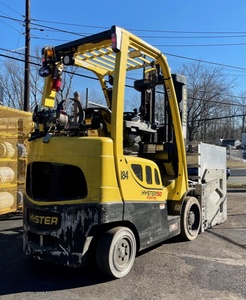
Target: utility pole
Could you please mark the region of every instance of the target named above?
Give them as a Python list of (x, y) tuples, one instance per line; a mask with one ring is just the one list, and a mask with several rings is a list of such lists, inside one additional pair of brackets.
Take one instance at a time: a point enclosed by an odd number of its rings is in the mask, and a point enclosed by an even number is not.
[(29, 107), (30, 89), (30, 0), (26, 0), (25, 20), (25, 70), (24, 89), (24, 111), (29, 111)]

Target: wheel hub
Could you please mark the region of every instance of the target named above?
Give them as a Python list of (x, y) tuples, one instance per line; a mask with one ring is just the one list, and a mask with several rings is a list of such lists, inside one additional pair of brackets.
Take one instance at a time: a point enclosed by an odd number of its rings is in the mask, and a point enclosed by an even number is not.
[(126, 257), (128, 256), (127, 245), (126, 245), (122, 243), (118, 249), (118, 256), (120, 260), (121, 258), (122, 262), (125, 258)]

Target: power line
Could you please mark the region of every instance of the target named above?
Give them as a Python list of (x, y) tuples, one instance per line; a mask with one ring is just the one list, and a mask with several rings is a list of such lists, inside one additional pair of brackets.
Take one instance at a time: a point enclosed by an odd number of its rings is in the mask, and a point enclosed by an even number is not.
[(178, 48), (183, 47), (219, 47), (236, 46), (245, 46), (246, 44), (246, 43), (239, 43), (235, 44), (229, 43), (231, 44), (193, 44), (183, 45), (185, 44), (181, 45), (175, 44), (171, 45), (167, 44), (163, 45), (154, 45), (152, 46), (159, 47), (180, 47)]
[[(156, 38), (163, 39), (161, 38), (170, 39), (181, 39), (188, 38), (186, 39), (209, 38), (234, 38), (245, 37), (246, 32), (223, 32), (209, 31), (205, 32), (197, 31), (181, 31), (161, 30), (133, 29), (129, 29), (127, 30), (143, 32), (162, 33), (195, 34), (212, 34), (217, 36), (214, 36), (180, 36), (140, 36), (143, 38)], [(70, 23), (49, 21), (34, 19), (33, 18), (31, 24), (56, 31), (71, 34), (82, 36), (86, 36), (88, 34), (84, 34), (73, 32), (75, 31), (69, 31), (62, 29), (56, 28), (49, 26), (39, 24), (32, 22), (34, 21), (46, 23), (60, 24), (61, 25), (82, 27), (93, 28), (107, 29), (107, 27), (89, 25), (85, 25)], [(22, 21), (15, 18), (0, 15), (0, 17), (8, 19), (19, 22), (23, 22)], [(227, 35), (221, 36), (221, 34), (237, 34), (235, 35)], [(41, 29), (35, 28), (36, 30), (40, 30)], [(216, 35), (220, 33), (220, 36)], [(240, 34), (239, 36), (237, 35)], [(178, 45), (173, 45), (176, 46)]]
[[(236, 32), (230, 31), (183, 31), (163, 30), (159, 30), (139, 29), (132, 29), (130, 28), (126, 30), (132, 31), (147, 32), (159, 33), (157, 32), (165, 33), (169, 33), (196, 34), (246, 34), (246, 31), (241, 32), (235, 31)], [(74, 26), (90, 28), (109, 29), (107, 28), (109, 27), (90, 25), (79, 24), (63, 22), (51, 21), (43, 20), (33, 19), (34, 21), (57, 24), (69, 26)]]
[(0, 2), (1, 4), (14, 12), (21, 16), (23, 15), (21, 14), (15, 10), (11, 7), (10, 7), (1, 1)]
[(50, 26), (46, 26), (42, 25), (42, 26), (41, 25), (36, 23), (32, 23), (32, 25), (38, 26), (42, 27), (42, 28), (51, 29), (55, 31), (60, 31), (58, 32), (65, 33), (74, 35), (83, 36), (81, 37), (86, 37), (86, 35), (84, 34), (78, 33), (71, 31), (64, 30), (55, 28)]
[(246, 34), (246, 31), (241, 32), (233, 31), (182, 31), (164, 30), (157, 30), (139, 29), (127, 29), (132, 31), (149, 32), (154, 32), (171, 33), (194, 34)]
[(10, 20), (15, 21), (19, 23), (23, 23), (23, 20), (17, 19), (12, 17), (0, 15), (0, 18), (2, 18)]
[[(228, 44), (197, 44), (199, 45), (191, 44), (187, 45), (181, 44), (171, 45), (165, 44), (167, 45), (155, 45), (153, 46), (160, 47), (164, 46), (167, 47), (200, 47), (204, 46), (209, 47), (228, 46), (241, 46), (246, 45), (246, 43), (230, 43)], [(142, 38), (146, 38), (157, 39), (155, 38), (164, 39), (182, 39), (187, 38), (185, 39), (202, 38), (228, 38), (228, 37), (233, 38), (246, 37), (245, 35), (237, 36), (226, 36), (200, 37), (179, 37), (157, 36), (141, 36), (141, 35), (138, 37)], [(50, 26), (46, 26), (35, 23), (31, 23), (34, 25), (46, 28), (46, 30), (51, 30), (63, 33), (76, 35), (85, 37), (85, 36), (89, 35), (84, 33), (79, 33), (65, 30), (56, 28)], [(45, 31), (45, 30), (37, 28), (34, 29), (36, 30), (40, 30)]]
[(38, 40), (46, 40), (60, 42), (68, 42), (68, 40), (65, 40), (53, 38), (44, 37), (46, 38), (40, 37), (35, 36), (34, 38)]
[(50, 21), (43, 20), (33, 19), (34, 21), (47, 23), (51, 24), (50, 23), (63, 25), (70, 26), (85, 27), (90, 28), (94, 28), (105, 29), (103, 30), (108, 29), (108, 27), (100, 26), (90, 25), (86, 25), (71, 23), (64, 22)]
[[(98, 78), (90, 76), (84, 75), (77, 73), (71, 72), (66, 70), (62, 71), (69, 74), (73, 74), (77, 76), (86, 78), (96, 80), (98, 80)], [(3, 54), (0, 54), (0, 57), (3, 57), (19, 61), (25, 63), (25, 59), (18, 58)], [(40, 63), (36, 63), (31, 61), (30, 64), (38, 66), (42, 67)], [(31, 56), (30, 54), (30, 57), (37, 58), (39, 57)], [(23, 53), (19, 53), (19, 54), (24, 55)], [(3, 49), (1, 48), (0, 48), (1, 51)]]
[(197, 123), (206, 121), (219, 120), (231, 118), (234, 118), (246, 116), (246, 114), (241, 114), (239, 115), (222, 116), (218, 117), (206, 118), (193, 121), (192, 120), (187, 122), (191, 123), (193, 122)]
[(141, 36), (141, 37), (154, 39), (158, 38), (159, 39), (202, 39), (225, 38), (245, 38), (246, 36), (246, 35), (237, 35), (233, 36), (229, 35), (231, 36)]
[[(1, 57), (3, 57), (15, 60), (19, 61), (24, 63), (25, 61), (25, 59), (16, 58), (12, 58), (14, 57), (8, 55), (0, 54)], [(34, 64), (36, 63), (31, 63)], [(40, 64), (35, 64), (38, 65)]]
[(164, 52), (166, 53), (163, 54), (175, 57), (189, 60), (193, 60), (194, 61), (206, 63), (220, 66), (225, 67), (226, 67), (235, 69), (244, 70), (245, 72), (246, 68), (239, 67), (235, 66), (231, 66), (231, 65), (224, 64), (213, 62), (208, 61), (199, 59), (185, 57), (185, 56), (176, 55)]
[[(187, 57), (173, 54), (168, 53), (164, 53), (165, 55), (175, 57), (184, 59), (189, 60), (205, 63), (214, 65), (218, 65), (218, 66), (230, 68), (235, 69), (246, 71), (246, 68), (245, 68), (234, 66), (212, 62), (204, 60), (192, 58)], [(8, 52), (12, 52), (11, 50), (3, 49), (5, 48), (0, 48), (0, 50)], [(14, 52), (17, 54), (23, 55), (23, 53)], [(34, 57), (37, 58), (39, 57)]]
[[(18, 51), (15, 51), (19, 49), (13, 50), (9, 50), (4, 48), (0, 48), (0, 51), (15, 53), (15, 54), (24, 56), (25, 55), (24, 52), (16, 52)], [(26, 60), (22, 59), (21, 60), (15, 57), (7, 56), (9, 55), (0, 54), (0, 56), (7, 57), (5, 58), (10, 58), (14, 60), (19, 60), (24, 62)], [(30, 55), (29, 56), (30, 58), (37, 59), (41, 60), (41, 58), (36, 56)], [(25, 48), (24, 46), (23, 49)], [(41, 64), (36, 64), (39, 65)]]
[[(202, 101), (210, 103), (214, 103), (220, 105), (228, 105), (232, 106), (233, 104), (233, 106), (246, 107), (246, 104), (240, 104), (236, 103), (224, 102), (223, 100), (220, 102), (213, 100), (199, 98), (193, 97), (189, 97), (188, 95), (187, 99), (191, 99), (197, 101)], [(246, 97), (236, 96), (232, 96), (230, 97), (241, 99), (245, 99), (246, 101)], [(222, 96), (223, 98), (223, 95)]]
[[(8, 26), (16, 31), (21, 34), (21, 31), (15, 28), (9, 24), (1, 20), (1, 22)], [(4, 16), (0, 15), (1, 18), (7, 19), (14, 20), (13, 18), (6, 16)], [(19, 20), (15, 19), (15, 21), (16, 21), (20, 24), (22, 25), (23, 24), (23, 20)]]
[(1, 20), (0, 19), (1, 22), (13, 29), (19, 33), (21, 33), (21, 31), (20, 31), (7, 23)]
[(228, 44), (171, 44), (159, 45), (157, 44), (153, 46), (158, 47), (222, 47), (227, 46), (225, 47), (230, 46), (245, 46), (246, 44), (246, 43), (230, 43)]
[[(63, 29), (56, 28), (49, 26), (42, 25), (35, 23), (34, 24), (31, 20), (30, 24), (37, 26), (40, 26), (41, 28), (42, 29), (36, 28), (31, 28), (33, 29), (43, 31), (47, 30), (64, 33), (75, 35), (86, 37), (87, 35), (88, 34), (83, 34), (72, 31), (63, 30)], [(0, 18), (2, 18), (10, 20), (17, 22), (23, 22), (23, 20), (20, 20), (12, 17), (0, 15)], [(45, 28), (45, 30), (43, 29), (42, 28)]]
[[(217, 37), (224, 38), (228, 38), (228, 36), (222, 36), (220, 35), (223, 34), (244, 34), (244, 36), (229, 36), (231, 38), (245, 37), (246, 32), (214, 32), (186, 31), (178, 31), (156, 30), (150, 30), (142, 29), (144, 30), (134, 29), (130, 29), (134, 31), (151, 32), (157, 33), (158, 32), (166, 33), (199, 34), (220, 34), (219, 36), (207, 37), (208, 36), (202, 37), (188, 37), (180, 36), (176, 37), (154, 36), (143, 36), (142, 38), (155, 38), (175, 39), (175, 38), (179, 39), (190, 38), (188, 39), (197, 38), (219, 38)], [(179, 44), (153, 45), (156, 47), (217, 47), (240, 46), (245, 46), (246, 43), (226, 43), (222, 44)], [(33, 25), (41, 27), (42, 28), (35, 28), (33, 29), (43, 31), (48, 30), (52, 30), (58, 32), (75, 35), (82, 36), (87, 36), (87, 34), (74, 32), (75, 31), (70, 31), (52, 27), (51, 26), (41, 25), (33, 22), (29, 22)], [(33, 19), (40, 22), (60, 24), (65, 25), (85, 27), (96, 28), (105, 28), (105, 27), (82, 25), (68, 23), (39, 20)], [(24, 22), (15, 18), (0, 15), (1, 18), (4, 18), (19, 22)], [(40, 37), (34, 37), (32, 38), (43, 39)], [(48, 38), (51, 40), (60, 40), (56, 39)]]
[[(0, 53), (0, 57), (3, 57), (19, 61), (24, 63), (26, 59), (22, 59), (3, 54)], [(78, 73), (73, 73), (65, 70), (64, 72), (66, 72), (70, 74), (74, 74), (77, 76), (83, 77), (91, 79), (97, 79), (97, 78), (80, 74)], [(13, 51), (2, 48), (0, 48), (0, 51), (10, 52), (14, 52), (16, 54), (20, 55), (24, 55), (24, 53), (18, 52)], [(193, 100), (201, 101), (205, 101), (218, 103), (218, 101), (209, 100), (205, 99), (193, 98)], [(244, 99), (244, 97), (240, 96), (233, 95), (229, 95), (227, 94), (228, 97), (231, 97), (240, 99)], [(38, 66), (42, 66), (41, 65), (40, 63), (36, 63), (32, 61), (31, 60), (30, 64)], [(30, 55), (30, 58), (39, 59), (41, 58), (34, 56)], [(231, 103), (221, 102), (222, 105), (222, 103), (226, 105), (232, 105)], [(235, 104), (235, 106), (244, 106), (240, 104), (239, 104)], [(129, 78), (127, 79), (136, 80), (133, 78)], [(217, 96), (223, 96), (221, 94)], [(134, 86), (130, 86), (128, 87), (132, 87)], [(202, 91), (201, 91), (199, 92), (204, 92)], [(162, 93), (161, 91), (160, 93)]]
[[(198, 37), (198, 36), (193, 37), (181, 36), (139, 36), (142, 38), (152, 38), (157, 39), (155, 38), (164, 39), (182, 39), (186, 38), (187, 39), (191, 39), (196, 38), (194, 39), (201, 38), (237, 38), (246, 37), (246, 33), (245, 31), (244, 35), (232, 35), (226, 36), (228, 35), (222, 36), (202, 36)], [(46, 26), (34, 23), (32, 24), (38, 26), (39, 26), (61, 32), (70, 33), (78, 35), (86, 36), (88, 34), (83, 34), (69, 31), (52, 27), (50, 26)], [(65, 25), (78, 26), (84, 27), (84, 25), (73, 24), (57, 22), (51, 22), (47, 21), (47, 22), (52, 23)], [(46, 22), (44, 21), (38, 20), (32, 19), (39, 22)], [(103, 28), (108, 29), (105, 27), (100, 27), (98, 28)], [(90, 26), (94, 28), (96, 26)], [(152, 31), (155, 32), (160, 32), (158, 31)], [(37, 30), (39, 30), (38, 27)], [(190, 32), (185, 32), (188, 33)], [(242, 34), (244, 33), (239, 33)]]

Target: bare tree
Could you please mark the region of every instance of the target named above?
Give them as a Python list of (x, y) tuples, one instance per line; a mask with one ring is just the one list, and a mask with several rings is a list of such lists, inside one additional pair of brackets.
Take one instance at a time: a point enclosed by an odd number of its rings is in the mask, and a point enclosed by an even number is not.
[[(24, 106), (24, 55), (21, 53), (19, 53), (14, 55), (12, 59), (7, 59), (3, 61), (1, 65), (0, 76), (1, 84), (3, 88), (3, 105), (18, 109), (23, 110)], [(30, 69), (30, 97), (29, 101), (31, 110), (38, 104), (40, 104), (44, 82), (43, 78), (39, 76), (39, 69), (41, 65), (41, 56), (40, 58), (41, 51), (38, 47), (34, 49), (34, 54), (31, 58)], [(61, 90), (57, 94), (56, 101), (60, 103), (60, 100), (65, 99), (72, 97), (72, 84), (73, 78), (76, 73), (77, 67), (68, 67), (63, 74), (62, 82), (63, 82)]]
[(36, 47), (34, 51), (34, 56), (31, 57), (30, 72), (30, 107), (31, 109), (37, 104), (41, 101), (40, 100), (42, 93), (42, 89), (43, 83), (42, 79), (39, 75), (39, 73), (38, 71), (41, 65), (41, 61), (40, 54), (41, 52), (39, 47)]
[(188, 95), (187, 116), (188, 122), (187, 126), (188, 132), (188, 140), (191, 141), (195, 140), (209, 141), (214, 140), (217, 134), (214, 130), (221, 121), (224, 116), (228, 113), (223, 103), (231, 101), (228, 95), (232, 93), (233, 81), (228, 81), (223, 73), (222, 68), (212, 67), (208, 67), (199, 62), (187, 65), (184, 65), (181, 71), (182, 74), (186, 75), (188, 83)]
[[(24, 106), (24, 53), (13, 54), (11, 59), (6, 59), (2, 61), (0, 74), (1, 84), (2, 84), (4, 97), (3, 98), (3, 104), (7, 106), (22, 110), (23, 110)], [(38, 70), (40, 66), (41, 59), (37, 55), (39, 49), (35, 49), (35, 56), (31, 56), (30, 71), (30, 107), (33, 107), (34, 103), (37, 103), (40, 97), (41, 93), (41, 79), (38, 75)]]
[(246, 131), (246, 123), (245, 125), (246, 119), (246, 91), (243, 92), (242, 91), (236, 101), (238, 106), (238, 112), (239, 116), (238, 118), (239, 122), (239, 126), (240, 134), (241, 136), (241, 133), (245, 133)]
[(19, 62), (13, 59), (3, 60), (2, 64), (0, 76), (1, 84), (3, 88), (3, 104), (10, 107), (21, 109), (23, 108), (24, 83), (23, 74), (21, 71), (22, 64)]

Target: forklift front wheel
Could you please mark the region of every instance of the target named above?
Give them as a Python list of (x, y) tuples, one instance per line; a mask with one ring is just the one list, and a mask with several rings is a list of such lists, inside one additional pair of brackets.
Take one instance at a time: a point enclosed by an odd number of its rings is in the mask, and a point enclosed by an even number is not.
[(190, 240), (188, 241), (194, 240), (197, 236), (199, 232), (201, 224), (201, 212), (200, 205), (198, 201), (195, 197), (186, 197), (183, 204), (181, 219), (181, 236), (186, 240)]
[(116, 227), (104, 233), (99, 240), (97, 246), (96, 253), (96, 257), (97, 265), (100, 271), (112, 277), (117, 278), (121, 278), (129, 273), (133, 265), (135, 259), (136, 253), (136, 241), (135, 237), (133, 233), (129, 228), (123, 227)]

